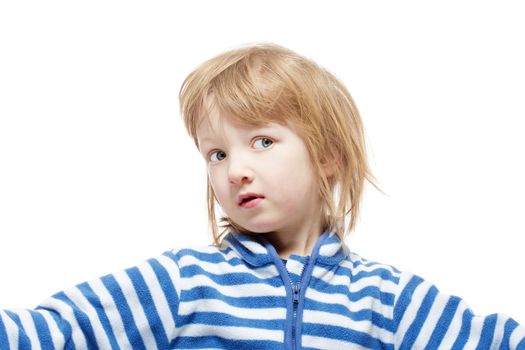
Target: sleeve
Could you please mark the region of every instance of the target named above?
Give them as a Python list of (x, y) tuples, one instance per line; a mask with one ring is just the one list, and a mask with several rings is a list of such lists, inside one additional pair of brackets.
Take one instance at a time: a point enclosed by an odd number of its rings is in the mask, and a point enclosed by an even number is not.
[(493, 314), (485, 316), (475, 315), (464, 300), (456, 296), (452, 296), (442, 293), (432, 284), (418, 276), (408, 272), (403, 272), (399, 281), (399, 287), (394, 306), (393, 317), (394, 349), (512, 349), (525, 350), (525, 327), (519, 324), (513, 319), (503, 314)]
[(13, 349), (169, 349), (171, 341), (175, 338), (176, 320), (180, 290), (179, 284), (180, 274), (175, 254), (170, 250), (157, 257), (150, 259), (137, 266), (87, 282), (82, 283), (53, 295), (42, 302), (33, 310), (25, 309), (0, 310), (0, 350)]

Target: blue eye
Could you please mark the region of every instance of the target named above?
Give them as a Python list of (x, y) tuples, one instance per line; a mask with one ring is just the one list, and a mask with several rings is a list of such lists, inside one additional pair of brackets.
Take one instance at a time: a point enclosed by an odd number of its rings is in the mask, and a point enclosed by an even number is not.
[[(214, 154), (223, 154), (224, 156), (224, 152), (219, 150), (218, 151), (214, 151), (211, 153), (210, 154), (210, 155), (212, 158)], [(210, 159), (213, 161), (216, 161), (212, 159)], [(216, 160), (219, 161), (220, 161), (220, 159)]]
[[(221, 161), (225, 157), (225, 152), (224, 152), (220, 150), (215, 150), (209, 153), (209, 160), (213, 162), (217, 161)], [(272, 139), (265, 137), (259, 137), (254, 140), (257, 141), (262, 140), (263, 142), (262, 141), (263, 148), (267, 148), (271, 146), (272, 145), (274, 141)], [(217, 154), (217, 158), (213, 159), (213, 155)], [(222, 158), (222, 159), (218, 159), (218, 158)]]
[[(260, 137), (256, 139), (256, 141), (259, 140), (263, 140), (263, 146), (265, 144), (268, 146), (263, 148), (266, 148), (268, 147), (271, 146), (272, 143), (273, 145), (273, 140), (272, 140), (269, 138), (264, 137)], [(270, 142), (268, 145), (268, 142), (264, 142), (265, 141), (269, 141)]]

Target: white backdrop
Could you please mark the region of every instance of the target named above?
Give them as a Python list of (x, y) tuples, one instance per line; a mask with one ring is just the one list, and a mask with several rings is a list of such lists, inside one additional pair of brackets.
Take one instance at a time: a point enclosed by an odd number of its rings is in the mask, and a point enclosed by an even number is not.
[(358, 227), (348, 240), (350, 248), (366, 258), (415, 272), (437, 285), (441, 291), (464, 298), (476, 314), (505, 313), (525, 324), (524, 242), (525, 224), (523, 220), (525, 127), (524, 12), (517, 1), (363, 2), (335, 1), (327, 3), (302, 1), (266, 2), (223, 1), (160, 2), (110, 1), (72, 2), (0, 2), (0, 308), (32, 308), (49, 295), (73, 285), (138, 264), (176, 246), (206, 245), (211, 243), (205, 208), (205, 165), (185, 132), (178, 110), (178, 90), (185, 76), (202, 61), (220, 52), (249, 42), (268, 41), (283, 45), (313, 59), (347, 83), (365, 123), (371, 165), (387, 197), (368, 186)]

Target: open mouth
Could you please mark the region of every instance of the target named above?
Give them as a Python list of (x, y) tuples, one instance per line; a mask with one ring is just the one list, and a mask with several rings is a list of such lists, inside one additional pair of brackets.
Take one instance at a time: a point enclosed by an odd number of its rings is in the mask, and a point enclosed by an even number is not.
[(261, 197), (251, 196), (243, 199), (239, 205), (242, 207), (249, 208), (253, 207), (254, 206), (258, 203), (264, 199), (264, 197)]

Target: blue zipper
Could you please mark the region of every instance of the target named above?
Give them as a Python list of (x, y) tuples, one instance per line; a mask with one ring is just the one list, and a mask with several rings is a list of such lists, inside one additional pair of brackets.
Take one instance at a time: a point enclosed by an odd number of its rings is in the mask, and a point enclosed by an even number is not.
[[(302, 268), (301, 274), (298, 283), (294, 284), (290, 281), (292, 289), (293, 297), (293, 307), (292, 330), (292, 349), (295, 350), (296, 348), (296, 342), (297, 334), (296, 336), (297, 329), (296, 324), (298, 323), (297, 316), (297, 310), (299, 302), (301, 288), (301, 284), (303, 276), (309, 261), (309, 257), (306, 257), (306, 260)], [(289, 276), (289, 271), (288, 274)]]

